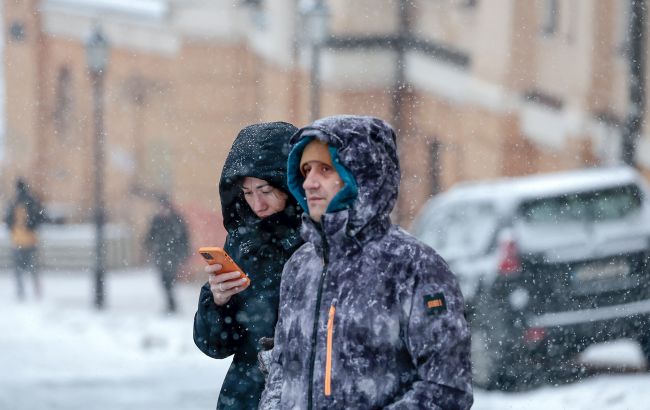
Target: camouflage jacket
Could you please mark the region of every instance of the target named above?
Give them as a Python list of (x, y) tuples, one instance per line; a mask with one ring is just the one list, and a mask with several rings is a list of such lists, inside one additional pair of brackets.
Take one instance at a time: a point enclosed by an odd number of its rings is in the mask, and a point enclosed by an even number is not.
[[(269, 376), (259, 409), (468, 409), (472, 403), (470, 355), (470, 334), (464, 315), (464, 301), (456, 280), (443, 259), (433, 250), (391, 223), (388, 215), (395, 204), (400, 175), (393, 130), (384, 122), (372, 117), (327, 117), (301, 130), (292, 139), (293, 145), (310, 135), (325, 141), (337, 149), (338, 159), (354, 176), (358, 187), (357, 197), (350, 209), (324, 215), (319, 226), (303, 214), (302, 235), (306, 242), (286, 263), (282, 276), (279, 314)], [(288, 175), (290, 189), (300, 185), (298, 170), (289, 168)]]

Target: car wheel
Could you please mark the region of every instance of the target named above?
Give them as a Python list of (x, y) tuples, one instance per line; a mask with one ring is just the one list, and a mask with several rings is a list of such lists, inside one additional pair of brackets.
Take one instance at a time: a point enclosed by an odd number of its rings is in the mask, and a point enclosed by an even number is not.
[(645, 356), (646, 362), (646, 371), (650, 372), (650, 334), (646, 333), (643, 333), (638, 339), (644, 358)]
[(493, 389), (497, 387), (497, 380), (499, 377), (498, 370), (499, 364), (503, 359), (501, 349), (494, 349), (493, 345), (490, 341), (491, 333), (478, 326), (472, 330), (471, 339), (471, 351), (473, 379), (475, 385), (487, 389)]
[(489, 390), (496, 389), (506, 391), (517, 390), (530, 384), (532, 377), (530, 370), (532, 358), (521, 344), (521, 330), (517, 328), (514, 315), (502, 307), (494, 309), (496, 305), (488, 303), (494, 310), (488, 312), (484, 309), (478, 308), (471, 321), (471, 346), (473, 381), (476, 386)]

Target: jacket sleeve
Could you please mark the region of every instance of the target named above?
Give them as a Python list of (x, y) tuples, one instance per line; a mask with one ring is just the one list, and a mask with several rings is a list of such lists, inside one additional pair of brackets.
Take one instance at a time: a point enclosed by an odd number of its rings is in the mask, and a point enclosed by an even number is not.
[(413, 265), (415, 278), (405, 336), (412, 363), (417, 367), (417, 378), (397, 401), (386, 407), (388, 409), (469, 409), (473, 402), (470, 353), (470, 332), (464, 316), (464, 301), (456, 280), (444, 261), (439, 256), (435, 255)]
[(227, 305), (219, 306), (214, 303), (208, 282), (201, 289), (197, 311), (194, 320), (193, 336), (196, 346), (204, 353), (210, 357), (220, 359), (225, 358), (237, 352), (241, 345), (241, 341), (244, 330), (238, 323), (236, 319), (236, 315), (238, 303), (238, 296), (234, 294)]
[[(271, 360), (269, 368), (269, 373), (266, 379), (265, 390), (264, 388), (258, 408), (260, 410), (273, 410), (281, 408), (282, 379), (283, 377), (281, 364), (282, 350), (285, 346), (284, 342), (280, 342), (281, 338), (276, 325), (275, 344), (272, 351)], [(281, 324), (279, 319), (278, 324), (279, 326)]]

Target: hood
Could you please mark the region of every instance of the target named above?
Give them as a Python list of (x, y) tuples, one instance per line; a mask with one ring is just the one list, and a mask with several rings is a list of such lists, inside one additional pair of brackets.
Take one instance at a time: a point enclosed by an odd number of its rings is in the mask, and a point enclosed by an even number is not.
[(395, 205), (398, 193), (400, 178), (399, 164), (396, 147), (396, 136), (390, 125), (381, 119), (364, 116), (341, 115), (323, 118), (301, 129), (290, 140), (292, 150), (289, 156), (287, 177), (289, 190), (301, 204), (305, 204), (305, 193), (302, 185), (304, 178), (300, 172), (299, 163), (306, 141), (316, 138), (328, 144), (331, 149), (336, 151), (333, 157), (335, 166), (341, 175), (340, 164), (355, 180), (348, 183), (344, 178), (345, 185), (341, 192), (350, 192), (349, 188), (354, 188), (356, 196), (348, 210), (347, 227), (350, 234), (358, 232), (373, 220), (379, 220), (387, 218)]
[[(219, 184), (219, 189), (224, 225), (227, 231), (231, 233), (243, 225), (257, 224), (259, 220), (252, 211), (244, 199), (240, 184), (244, 177), (249, 176), (265, 180), (275, 187), (289, 194), (286, 182), (286, 164), (289, 151), (289, 139), (298, 129), (294, 126), (285, 122), (271, 122), (250, 125), (241, 130), (234, 142), (224, 164)], [(299, 216), (302, 211), (293, 197), (289, 195), (284, 213), (299, 223)]]

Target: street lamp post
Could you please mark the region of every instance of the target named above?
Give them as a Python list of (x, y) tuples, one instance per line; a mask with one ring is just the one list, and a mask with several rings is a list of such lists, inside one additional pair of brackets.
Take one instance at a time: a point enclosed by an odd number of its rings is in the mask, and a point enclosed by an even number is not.
[(93, 88), (93, 114), (94, 132), (93, 136), (94, 160), (94, 220), (96, 233), (95, 238), (95, 265), (94, 304), (97, 309), (103, 309), (105, 299), (104, 288), (105, 266), (105, 239), (104, 235), (105, 215), (104, 192), (104, 149), (105, 141), (103, 101), (104, 93), (104, 83), (106, 67), (108, 63), (109, 45), (100, 28), (96, 26), (86, 42), (86, 50), (87, 64)]
[(646, 64), (645, 60), (646, 28), (646, 0), (630, 0), (630, 18), (628, 59), (629, 63), (628, 69), (629, 77), (629, 112), (627, 116), (621, 142), (622, 160), (626, 165), (636, 166), (636, 149), (642, 129), (646, 103), (646, 86), (645, 77)]
[[(405, 75), (405, 61), (407, 45), (410, 38), (411, 28), (411, 20), (412, 4), (407, 0), (400, 0), (399, 6), (397, 39), (394, 45), (396, 54), (395, 58), (394, 77), (392, 93), (392, 123), (398, 139), (398, 146), (404, 137), (405, 133), (403, 119), (403, 104), (408, 95), (407, 81)], [(402, 224), (407, 222), (408, 214), (408, 204), (404, 203), (404, 196), (399, 196), (394, 212), (398, 223)], [(402, 182), (402, 187), (406, 187), (408, 179), (403, 177)], [(407, 161), (403, 161), (405, 167), (408, 167)]]
[(305, 31), (311, 47), (310, 82), (310, 114), (312, 121), (320, 117), (320, 88), (321, 84), (320, 69), (320, 64), (321, 50), (326, 41), (328, 34), (329, 9), (323, 0), (306, 0), (301, 2), (300, 9), (302, 16)]

